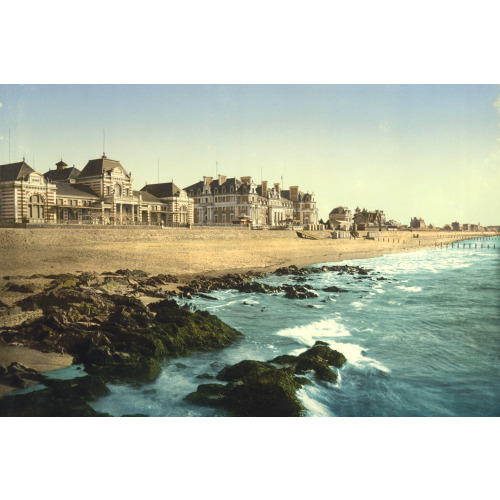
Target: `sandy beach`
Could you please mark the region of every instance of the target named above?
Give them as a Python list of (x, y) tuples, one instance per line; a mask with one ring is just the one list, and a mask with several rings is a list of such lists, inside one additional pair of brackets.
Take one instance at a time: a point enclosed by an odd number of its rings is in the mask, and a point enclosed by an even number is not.
[(100, 272), (122, 269), (140, 269), (152, 274), (165, 273), (188, 278), (197, 274), (215, 274), (252, 270), (271, 271), (280, 266), (293, 265), (302, 266), (323, 262), (331, 262), (357, 258), (369, 258), (389, 253), (413, 251), (426, 248), (433, 248), (462, 239), (475, 237), (475, 233), (420, 231), (417, 239), (408, 231), (381, 232), (379, 237), (374, 240), (356, 239), (331, 239), (329, 231), (319, 231), (314, 233), (320, 240), (299, 239), (294, 231), (253, 231), (244, 229), (222, 228), (166, 229), (134, 228), (90, 229), (86, 228), (38, 229), (0, 229), (0, 252), (2, 256), (0, 276), (8, 275), (25, 277), (35, 274), (47, 274), (70, 273), (85, 271)]

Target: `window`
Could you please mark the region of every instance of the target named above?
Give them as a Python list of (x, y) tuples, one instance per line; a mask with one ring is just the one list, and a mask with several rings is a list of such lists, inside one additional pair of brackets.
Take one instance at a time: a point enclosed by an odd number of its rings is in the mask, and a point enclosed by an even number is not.
[(39, 195), (33, 195), (29, 198), (28, 207), (28, 217), (32, 219), (40, 219), (44, 218), (44, 202), (43, 198)]

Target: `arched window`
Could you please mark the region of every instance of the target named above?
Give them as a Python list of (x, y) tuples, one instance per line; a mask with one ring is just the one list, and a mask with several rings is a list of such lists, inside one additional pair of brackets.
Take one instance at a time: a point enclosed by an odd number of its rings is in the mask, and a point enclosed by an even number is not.
[(44, 201), (42, 195), (33, 195), (29, 198), (28, 207), (28, 217), (32, 219), (43, 219), (45, 215), (44, 210)]
[(114, 190), (115, 196), (117, 196), (121, 197), (122, 195), (122, 189), (121, 185), (117, 183), (116, 185), (115, 183)]

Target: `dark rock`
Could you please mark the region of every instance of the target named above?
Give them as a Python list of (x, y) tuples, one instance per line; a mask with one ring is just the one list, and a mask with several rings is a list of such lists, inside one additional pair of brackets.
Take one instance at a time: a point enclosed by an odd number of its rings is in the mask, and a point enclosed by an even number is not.
[(233, 381), (247, 376), (256, 375), (265, 371), (269, 370), (269, 365), (264, 362), (249, 360), (244, 360), (234, 365), (226, 367), (219, 372), (216, 377), (218, 380), (225, 381)]
[(298, 356), (295, 370), (297, 374), (302, 374), (310, 370), (314, 371), (318, 379), (329, 382), (336, 382), (337, 378), (337, 374), (329, 368), (332, 366), (340, 369), (346, 361), (345, 356), (336, 350), (332, 350), (329, 346), (324, 343), (316, 343), (313, 347)]
[(193, 404), (208, 406), (226, 406), (226, 387), (221, 384), (203, 384), (198, 386), (197, 391), (193, 393), (188, 394), (185, 398), (186, 401)]
[(198, 379), (215, 379), (215, 376), (211, 375), (207, 373), (206, 373), (195, 376)]
[(115, 274), (127, 277), (128, 278), (139, 281), (139, 280), (143, 279), (148, 278), (149, 274), (144, 271), (140, 270), (138, 270), (120, 269), (121, 270), (117, 270)]
[(40, 288), (33, 284), (18, 284), (10, 282), (6, 288), (7, 292), (14, 292), (27, 294), (28, 293), (34, 293), (39, 290), (39, 289)]
[(342, 289), (335, 286), (331, 286), (323, 289), (323, 291), (330, 292), (340, 293), (344, 293), (348, 292), (348, 290)]
[(202, 298), (204, 298), (210, 300), (219, 300), (215, 297), (204, 294), (201, 293), (197, 295)]
[(292, 299), (301, 299), (312, 298), (319, 297), (317, 293), (303, 286), (296, 286), (286, 285), (283, 287), (286, 293), (284, 297)]
[(25, 394), (17, 394), (8, 395), (0, 399), (0, 416), (6, 416), (15, 417), (24, 416), (47, 417), (72, 416), (108, 416), (92, 409), (88, 403), (109, 394), (109, 390), (101, 378), (88, 376), (69, 380), (53, 380), (45, 378), (44, 383), (47, 388)]
[(296, 395), (296, 391), (301, 387), (312, 382), (305, 377), (297, 376), (313, 370), (317, 379), (330, 382), (335, 382), (337, 377), (336, 372), (332, 371), (330, 365), (339, 368), (346, 362), (344, 355), (331, 349), (326, 342), (318, 341), (314, 346), (298, 356), (288, 355), (279, 356), (268, 362), (245, 360), (234, 365), (223, 368), (217, 375), (218, 380), (230, 382), (226, 385), (218, 384), (204, 384), (199, 386), (196, 392), (188, 395), (185, 399), (194, 404), (198, 404), (223, 407), (237, 416), (300, 416), (304, 409)]

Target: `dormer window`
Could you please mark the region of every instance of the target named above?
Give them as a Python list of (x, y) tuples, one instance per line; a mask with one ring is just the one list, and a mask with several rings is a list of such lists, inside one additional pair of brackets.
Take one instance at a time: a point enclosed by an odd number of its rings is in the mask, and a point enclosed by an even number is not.
[(216, 194), (218, 194), (218, 190), (216, 187), (214, 190), (215, 195)]

